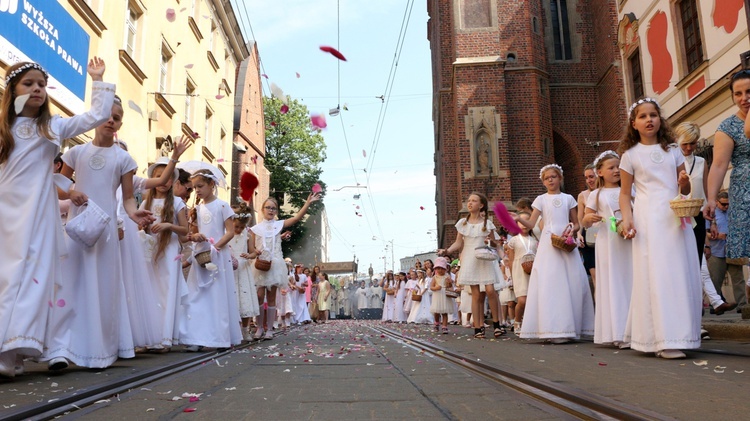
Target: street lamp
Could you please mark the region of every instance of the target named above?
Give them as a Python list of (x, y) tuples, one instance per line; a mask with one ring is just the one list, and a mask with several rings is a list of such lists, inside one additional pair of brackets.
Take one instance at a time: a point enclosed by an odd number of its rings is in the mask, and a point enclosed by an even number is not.
[(341, 191), (342, 189), (349, 188), (367, 188), (367, 186), (357, 184), (359, 185), (351, 186), (343, 186), (337, 189), (333, 189), (332, 191)]

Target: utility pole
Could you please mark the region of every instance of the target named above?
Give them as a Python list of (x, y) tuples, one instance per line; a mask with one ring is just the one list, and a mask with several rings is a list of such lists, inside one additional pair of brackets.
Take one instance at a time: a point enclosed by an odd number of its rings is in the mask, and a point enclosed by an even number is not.
[(392, 269), (395, 273), (395, 260), (394, 255), (395, 257), (394, 250), (394, 240), (390, 240), (391, 249), (392, 257)]

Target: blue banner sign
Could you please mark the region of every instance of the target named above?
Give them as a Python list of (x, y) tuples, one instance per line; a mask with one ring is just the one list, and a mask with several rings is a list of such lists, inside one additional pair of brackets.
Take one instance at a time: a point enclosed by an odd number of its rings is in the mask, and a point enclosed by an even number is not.
[(0, 0), (0, 59), (10, 65), (20, 61), (32, 61), (41, 64), (50, 74), (48, 94), (57, 100), (64, 106), (77, 113), (82, 111), (85, 95), (87, 62), (89, 57), (89, 35), (62, 6), (57, 0)]

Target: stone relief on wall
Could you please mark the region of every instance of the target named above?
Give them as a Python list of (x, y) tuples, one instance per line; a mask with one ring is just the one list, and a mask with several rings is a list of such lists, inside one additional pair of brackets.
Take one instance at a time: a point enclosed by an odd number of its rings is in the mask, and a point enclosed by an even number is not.
[(471, 158), (469, 171), (464, 171), (464, 178), (499, 176), (498, 141), (501, 137), (500, 116), (496, 112), (494, 107), (475, 107), (469, 109), (469, 113), (465, 117), (466, 136), (465, 139), (469, 144), (470, 154)]
[(163, 137), (157, 137), (156, 140), (157, 157), (170, 157), (173, 150), (173, 142), (171, 136), (167, 135), (169, 136)]

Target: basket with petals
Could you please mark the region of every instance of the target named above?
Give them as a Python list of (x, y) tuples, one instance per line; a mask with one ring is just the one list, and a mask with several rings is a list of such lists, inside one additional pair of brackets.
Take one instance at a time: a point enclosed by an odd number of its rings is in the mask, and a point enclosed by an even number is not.
[(551, 234), (551, 242), (553, 247), (569, 252), (571, 252), (577, 248), (577, 244), (576, 240), (572, 235), (572, 230), (573, 226), (570, 222), (561, 236), (555, 234)]
[(202, 252), (195, 254), (195, 260), (200, 266), (205, 268), (206, 264), (210, 263), (211, 261), (211, 250), (207, 250)]
[(446, 289), (445, 292), (445, 296), (449, 298), (453, 298), (454, 299), (459, 297), (460, 295), (461, 294), (457, 291), (450, 289)]
[(670, 201), (670, 207), (678, 218), (696, 217), (700, 212), (704, 202), (704, 199), (694, 199), (690, 195), (685, 198), (679, 196)]
[(421, 302), (422, 298), (422, 295), (418, 293), (420, 292), (416, 290), (414, 290), (413, 292), (412, 290), (411, 299), (412, 301)]
[(393, 289), (387, 288), (386, 290), (386, 294), (391, 296), (395, 295), (395, 290)]
[(530, 274), (532, 270), (535, 257), (535, 254), (531, 253), (526, 253), (528, 254), (523, 255), (520, 260), (523, 271), (527, 274)]

